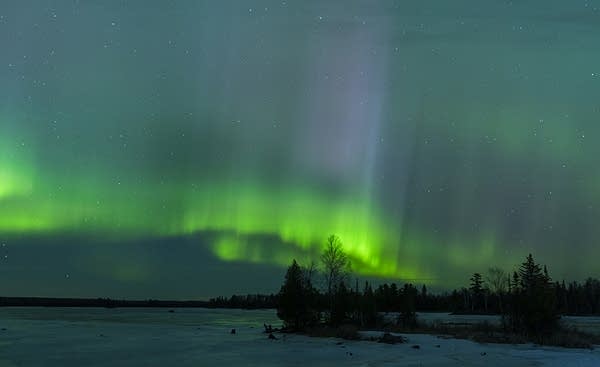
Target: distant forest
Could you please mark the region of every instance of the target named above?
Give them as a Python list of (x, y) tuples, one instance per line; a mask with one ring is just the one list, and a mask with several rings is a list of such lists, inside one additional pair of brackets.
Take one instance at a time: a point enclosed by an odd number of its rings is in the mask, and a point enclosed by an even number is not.
[[(436, 294), (429, 292), (425, 284), (417, 288), (411, 284), (384, 283), (373, 289), (368, 282), (353, 286), (349, 292), (360, 297), (366, 296), (368, 292), (373, 292), (377, 309), (382, 312), (397, 312), (406, 288), (415, 294), (415, 309), (419, 312), (447, 312), (461, 314), (501, 314), (501, 297), (497, 291), (492, 291), (484, 280), (481, 286), (481, 290), (476, 286), (471, 285), (448, 292)], [(583, 316), (600, 315), (600, 280), (593, 278), (588, 278), (582, 283), (575, 281), (566, 284), (565, 281), (552, 283), (556, 297), (556, 307), (559, 314), (573, 316)], [(246, 295), (234, 295), (230, 297), (223, 297), (211, 298), (205, 306), (215, 308), (232, 308), (251, 309), (276, 308), (278, 304), (278, 294), (263, 295), (259, 294), (250, 294)], [(324, 293), (319, 296), (325, 297)]]
[[(458, 314), (502, 314), (502, 300), (507, 294), (491, 290), (484, 281), (480, 288), (473, 285), (438, 294), (430, 293), (425, 285), (418, 288), (409, 283), (400, 285), (393, 283), (384, 283), (373, 289), (371, 285), (367, 282), (346, 290), (351, 297), (356, 299), (373, 297), (378, 312), (398, 312), (404, 299), (409, 292), (414, 296), (415, 311), (420, 312), (446, 312)], [(563, 281), (552, 284), (558, 314), (569, 316), (585, 316), (600, 315), (600, 280), (593, 278), (588, 278), (582, 283), (574, 281), (567, 284)], [(232, 308), (251, 309), (276, 308), (278, 304), (279, 294), (264, 295), (260, 294), (250, 294), (246, 295), (234, 295), (230, 297), (219, 297), (210, 299), (205, 307), (218, 308)], [(326, 298), (326, 294), (318, 292), (318, 298)], [(324, 310), (326, 301), (321, 301), (322, 306)]]
[[(383, 312), (398, 312), (401, 301), (407, 289), (414, 294), (415, 310), (419, 312), (437, 312), (495, 314), (501, 314), (501, 299), (506, 295), (492, 290), (484, 279), (481, 288), (472, 285), (451, 291), (435, 294), (428, 291), (425, 284), (417, 288), (411, 284), (384, 283), (374, 289), (368, 282), (360, 283), (355, 279), (353, 288), (348, 291), (359, 298), (373, 294), (377, 310)], [(279, 294), (249, 294), (212, 298), (208, 301), (126, 300), (118, 300), (106, 298), (87, 299), (65, 298), (11, 297), (0, 297), (0, 306), (86, 307), (162, 307), (166, 308), (185, 307), (256, 309), (275, 309), (278, 305)], [(589, 278), (582, 282), (554, 282), (553, 286), (556, 297), (556, 307), (559, 314), (574, 316), (600, 315), (600, 279)], [(325, 298), (326, 294), (319, 292), (320, 297)]]

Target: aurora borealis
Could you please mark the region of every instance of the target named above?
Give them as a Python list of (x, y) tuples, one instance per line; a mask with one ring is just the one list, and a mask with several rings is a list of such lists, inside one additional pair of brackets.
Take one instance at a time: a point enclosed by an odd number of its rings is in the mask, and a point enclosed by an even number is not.
[(276, 292), (286, 265), (294, 258), (304, 262), (316, 259), (329, 233), (341, 237), (357, 275), (422, 283), (441, 290), (465, 284), (470, 273), (496, 265), (509, 271), (530, 252), (559, 280), (598, 276), (600, 199), (600, 47), (600, 1), (547, 1), (541, 2), (473, 1), (162, 1), (4, 1), (0, 7), (0, 272), (0, 292), (12, 295), (196, 298), (241, 292)]

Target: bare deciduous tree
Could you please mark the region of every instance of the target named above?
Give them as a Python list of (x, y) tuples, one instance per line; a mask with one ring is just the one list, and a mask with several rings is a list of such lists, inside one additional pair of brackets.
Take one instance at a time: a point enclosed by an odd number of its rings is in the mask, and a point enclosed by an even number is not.
[(486, 278), (486, 282), (487, 282), (492, 292), (497, 293), (505, 293), (507, 290), (508, 280), (509, 278), (507, 273), (503, 269), (496, 267), (492, 267), (488, 269), (488, 273)]
[(350, 271), (350, 263), (347, 255), (344, 251), (340, 238), (335, 235), (330, 235), (321, 256), (329, 301), (329, 322), (333, 324), (344, 318), (344, 311), (340, 310), (340, 300), (337, 299), (339, 295), (344, 293), (345, 285), (349, 277)]
[(303, 274), (308, 284), (312, 287), (314, 284), (313, 280), (318, 271), (318, 267), (316, 263), (312, 260), (311, 260), (310, 264), (307, 266), (302, 267)]
[(343, 249), (343, 245), (339, 237), (335, 235), (329, 235), (325, 248), (321, 256), (321, 261), (323, 264), (328, 295), (331, 297), (332, 295), (337, 289), (341, 283), (345, 281), (349, 274), (350, 262), (347, 255)]
[(502, 299), (507, 290), (508, 284), (509, 286), (510, 277), (503, 269), (496, 267), (492, 267), (488, 269), (486, 281), (491, 291), (498, 297), (499, 306), (501, 313), (503, 309), (502, 304)]

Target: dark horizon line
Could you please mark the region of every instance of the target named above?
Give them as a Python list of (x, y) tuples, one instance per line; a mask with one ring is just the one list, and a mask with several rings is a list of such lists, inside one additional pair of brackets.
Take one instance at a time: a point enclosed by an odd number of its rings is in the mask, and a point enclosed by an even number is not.
[(139, 300), (117, 299), (105, 298), (101, 297), (95, 298), (52, 297), (0, 297), (0, 307), (100, 307), (105, 308), (130, 307), (151, 308), (149, 307), (164, 308), (174, 307), (203, 308), (215, 308), (216, 306), (209, 300), (169, 300), (151, 299)]

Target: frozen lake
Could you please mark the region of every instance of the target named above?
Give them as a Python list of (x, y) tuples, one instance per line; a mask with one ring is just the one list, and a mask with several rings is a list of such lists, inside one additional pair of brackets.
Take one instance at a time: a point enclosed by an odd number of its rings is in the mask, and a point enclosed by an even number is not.
[[(545, 348), (528, 345), (485, 345), (463, 340), (445, 339), (430, 335), (407, 335), (409, 344), (391, 345), (369, 342), (352, 342), (335, 339), (313, 338), (294, 335), (280, 336), (279, 340), (268, 340), (262, 329), (263, 323), (280, 324), (273, 310), (246, 311), (238, 310), (180, 309), (170, 314), (167, 309), (2, 308), (0, 312), (0, 366), (204, 366), (208, 365), (231, 366), (328, 366), (335, 365), (356, 366), (428, 365), (439, 366), (574, 366), (600, 366), (600, 351)], [(441, 317), (441, 314), (430, 314), (422, 317)], [(238, 331), (235, 335), (229, 333), (233, 327)], [(419, 344), (419, 349), (411, 348)]]

